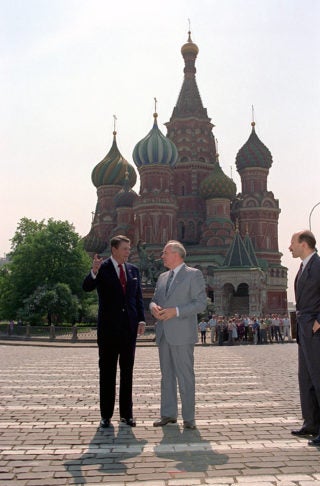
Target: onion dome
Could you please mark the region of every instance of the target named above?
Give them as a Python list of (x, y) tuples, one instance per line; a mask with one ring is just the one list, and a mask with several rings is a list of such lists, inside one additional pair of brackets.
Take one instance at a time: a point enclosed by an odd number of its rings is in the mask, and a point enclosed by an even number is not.
[(272, 157), (271, 153), (268, 148), (264, 145), (258, 137), (255, 131), (255, 122), (252, 122), (252, 131), (247, 142), (246, 142), (238, 152), (236, 159), (236, 165), (239, 172), (242, 169), (254, 167), (269, 169), (272, 164)]
[(137, 198), (138, 196), (136, 192), (130, 188), (129, 179), (129, 174), (127, 169), (125, 175), (125, 180), (123, 188), (116, 194), (114, 198), (115, 206), (116, 208), (127, 207), (132, 207), (134, 202)]
[(186, 54), (194, 54), (196, 57), (199, 51), (199, 50), (198, 46), (194, 43), (192, 42), (191, 37), (191, 33), (189, 30), (188, 35), (188, 39), (187, 43), (184, 44), (181, 49), (181, 52), (183, 56)]
[(107, 245), (106, 241), (99, 238), (95, 233), (93, 229), (91, 229), (88, 235), (83, 238), (83, 243), (85, 250), (89, 253), (96, 253), (100, 254), (101, 253), (106, 249)]
[(164, 166), (162, 165), (174, 166), (178, 158), (178, 152), (175, 144), (160, 131), (157, 124), (157, 113), (154, 113), (154, 124), (148, 135), (139, 142), (136, 145), (133, 152), (133, 159), (137, 167), (146, 166), (157, 165)]
[(236, 185), (232, 179), (225, 175), (219, 164), (218, 159), (213, 167), (211, 173), (201, 182), (200, 187), (200, 194), (204, 199), (223, 198), (230, 199), (230, 200), (234, 198), (236, 194)]
[(111, 149), (101, 162), (96, 165), (92, 172), (91, 178), (94, 185), (97, 188), (104, 185), (122, 185), (125, 177), (126, 170), (128, 170), (130, 187), (132, 187), (136, 184), (137, 176), (134, 167), (127, 162), (121, 154), (118, 148), (116, 140), (116, 130), (113, 133), (113, 143)]

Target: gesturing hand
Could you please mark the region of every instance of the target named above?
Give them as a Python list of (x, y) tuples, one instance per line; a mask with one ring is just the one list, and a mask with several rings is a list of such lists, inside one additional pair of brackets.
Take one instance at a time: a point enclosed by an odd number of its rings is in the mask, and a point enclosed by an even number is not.
[(95, 275), (97, 274), (103, 261), (103, 257), (102, 259), (98, 254), (95, 254), (93, 259), (92, 270)]

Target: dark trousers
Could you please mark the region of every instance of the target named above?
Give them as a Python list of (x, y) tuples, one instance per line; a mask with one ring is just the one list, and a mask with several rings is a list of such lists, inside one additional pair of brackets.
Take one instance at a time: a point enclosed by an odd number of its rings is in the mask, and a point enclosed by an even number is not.
[(320, 434), (320, 332), (316, 333), (317, 334), (307, 336), (305, 335), (299, 336), (300, 343), (298, 346), (298, 355), (299, 369), (298, 374), (302, 414), (304, 421), (303, 426), (307, 429)]
[(135, 349), (135, 342), (125, 335), (110, 339), (106, 338), (98, 343), (99, 347), (100, 392), (100, 410), (102, 418), (110, 419), (113, 415), (115, 402), (116, 387), (117, 364), (119, 360), (120, 372), (119, 405), (120, 418), (133, 418), (132, 409), (132, 384)]

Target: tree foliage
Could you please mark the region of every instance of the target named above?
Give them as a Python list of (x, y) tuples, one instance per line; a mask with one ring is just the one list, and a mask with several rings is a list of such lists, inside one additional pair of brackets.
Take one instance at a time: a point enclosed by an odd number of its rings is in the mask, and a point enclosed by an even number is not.
[(56, 221), (50, 218), (47, 223), (34, 221), (24, 217), (19, 223), (15, 234), (12, 240), (12, 250), (10, 254), (10, 262), (3, 269), (0, 275), (0, 313), (2, 318), (13, 318), (22, 312), (28, 299), (35, 299), (35, 294), (41, 290), (46, 289), (47, 299), (52, 291), (51, 297), (58, 292), (57, 284), (65, 284), (71, 293), (82, 303), (86, 297), (82, 289), (82, 281), (90, 266), (90, 260), (83, 247), (81, 239), (74, 229), (73, 225), (66, 221)]
[(18, 316), (23, 320), (26, 320), (32, 323), (36, 323), (47, 322), (49, 325), (54, 324), (59, 324), (65, 321), (68, 322), (74, 322), (77, 320), (79, 311), (79, 302), (78, 297), (72, 294), (69, 285), (62, 283), (57, 283), (51, 287), (43, 286), (38, 287), (24, 302), (24, 307)]

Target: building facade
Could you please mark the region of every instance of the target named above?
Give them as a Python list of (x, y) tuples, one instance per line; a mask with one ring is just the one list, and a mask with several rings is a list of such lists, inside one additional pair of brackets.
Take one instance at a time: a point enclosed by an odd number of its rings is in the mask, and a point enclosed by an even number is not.
[[(251, 134), (236, 156), (236, 166), (241, 179), (241, 189), (238, 193), (234, 181), (223, 173), (219, 161), (212, 123), (202, 102), (196, 80), (196, 69), (195, 64), (199, 49), (193, 42), (189, 33), (188, 41), (182, 46), (181, 51), (184, 61), (184, 78), (177, 102), (170, 119), (166, 124), (167, 132), (166, 137), (159, 129), (155, 112), (152, 129), (133, 149), (134, 168), (119, 152), (115, 131), (112, 147), (104, 158), (92, 171), (92, 181), (97, 190), (97, 203), (90, 231), (84, 239), (85, 248), (90, 253), (107, 253), (109, 239), (116, 234), (125, 234), (131, 238), (133, 245), (132, 261), (140, 265), (146, 294), (154, 286), (157, 272), (161, 270), (160, 251), (169, 239), (178, 239), (186, 246), (188, 264), (201, 269), (206, 279), (208, 296), (211, 300), (215, 312), (224, 315), (237, 314), (261, 315), (287, 312), (287, 269), (281, 265), (281, 254), (278, 247), (278, 220), (280, 212), (279, 203), (267, 186), (268, 174), (272, 164), (272, 155), (256, 134), (255, 123), (251, 124)], [(140, 190), (138, 195), (133, 189), (137, 179), (137, 170), (140, 177)]]

